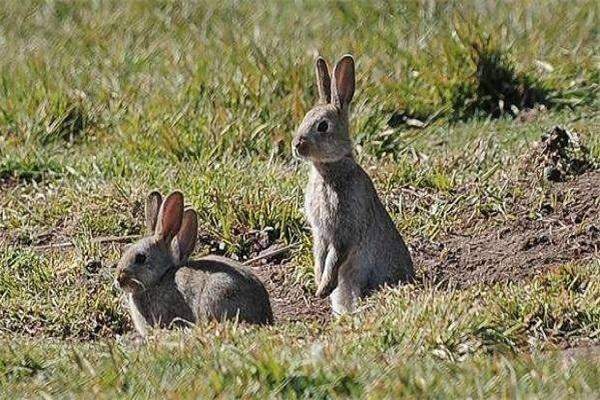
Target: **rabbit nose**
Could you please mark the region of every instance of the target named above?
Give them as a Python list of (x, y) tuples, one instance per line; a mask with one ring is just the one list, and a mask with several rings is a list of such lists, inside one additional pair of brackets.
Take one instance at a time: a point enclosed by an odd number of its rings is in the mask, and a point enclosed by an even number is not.
[(296, 151), (301, 155), (306, 155), (309, 146), (308, 142), (304, 137), (300, 136), (301, 137), (296, 137), (293, 144)]
[(305, 143), (306, 143), (306, 139), (302, 136), (297, 136), (299, 137), (294, 138), (294, 146), (297, 147)]
[(130, 280), (130, 273), (125, 270), (123, 270), (118, 272), (117, 277), (116, 279), (119, 284), (119, 285), (123, 285), (125, 283)]

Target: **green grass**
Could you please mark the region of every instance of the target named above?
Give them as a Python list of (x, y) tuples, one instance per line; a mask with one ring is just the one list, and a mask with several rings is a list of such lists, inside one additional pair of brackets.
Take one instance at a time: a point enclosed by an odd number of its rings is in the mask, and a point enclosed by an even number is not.
[(544, 396), (563, 397), (576, 391), (579, 396), (592, 398), (600, 387), (597, 359), (582, 355), (573, 358), (547, 349), (550, 344), (576, 337), (582, 344), (597, 338), (600, 321), (598, 274), (600, 263), (584, 268), (570, 266), (525, 285), (511, 285), (493, 288), (477, 287), (462, 291), (404, 288), (381, 295), (367, 302), (368, 312), (339, 320), (327, 328), (301, 323), (263, 328), (248, 328), (230, 324), (219, 326), (201, 326), (189, 332), (159, 333), (141, 348), (110, 339), (93, 343), (79, 342), (68, 344), (59, 341), (17, 338), (6, 340), (0, 355), (0, 388), (21, 391), (26, 397), (43, 393), (54, 396), (72, 393), (83, 395), (92, 392), (106, 398), (117, 396), (158, 396), (182, 394), (187, 397), (306, 396), (326, 397), (369, 396), (483, 397)]
[[(527, 194), (511, 183), (531, 143), (557, 123), (579, 133), (597, 161), (600, 157), (599, 9), (595, 1), (455, 2), (258, 2), (83, 2), (6, 0), (0, 10), (0, 232), (0, 390), (6, 397), (63, 396), (136, 397), (180, 394), (185, 397), (386, 397), (593, 397), (600, 389), (598, 363), (581, 355), (569, 362), (559, 350), (565, 346), (598, 345), (600, 328), (600, 272), (598, 262), (578, 262), (526, 283), (443, 291), (421, 286), (387, 291), (366, 302), (364, 313), (321, 327), (310, 324), (282, 324), (271, 328), (199, 327), (191, 332), (156, 333), (148, 345), (137, 347), (115, 337), (131, 329), (109, 267), (119, 258), (119, 246), (93, 244), (92, 237), (140, 233), (142, 201), (149, 189), (181, 189), (199, 213), (202, 231), (224, 245), (229, 256), (248, 258), (247, 231), (272, 227), (284, 243), (301, 243), (293, 258), (298, 281), (312, 288), (310, 237), (301, 209), (307, 166), (292, 159), (289, 144), (295, 128), (315, 100), (313, 58), (319, 52), (332, 61), (348, 51), (356, 55), (358, 79), (351, 120), (358, 158), (372, 176), (384, 202), (409, 243), (422, 237), (435, 238), (455, 228), (465, 215), (492, 216), (495, 223), (514, 218), (513, 202), (525, 196), (542, 197), (546, 184), (535, 179)], [(541, 91), (548, 109), (527, 122), (511, 117), (523, 102), (521, 84)], [(425, 129), (389, 125), (390, 118), (403, 113), (430, 122)], [(72, 249), (39, 252), (30, 246), (48, 242), (73, 241)], [(493, 111), (503, 99), (507, 113)], [(102, 263), (97, 272), (90, 261)]]

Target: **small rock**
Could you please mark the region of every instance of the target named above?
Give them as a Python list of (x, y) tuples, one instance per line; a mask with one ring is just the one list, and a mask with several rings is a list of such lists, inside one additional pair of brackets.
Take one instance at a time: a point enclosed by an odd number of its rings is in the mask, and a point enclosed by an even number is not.
[(95, 274), (99, 272), (102, 267), (102, 265), (101, 261), (96, 260), (92, 260), (85, 265), (85, 269), (87, 273), (91, 274)]
[(572, 223), (577, 224), (581, 223), (582, 222), (582, 218), (581, 217), (578, 213), (572, 213), (569, 215), (569, 219), (570, 219)]
[(545, 234), (542, 234), (538, 236), (531, 236), (525, 239), (520, 247), (521, 250), (526, 251), (531, 249), (541, 244), (549, 243), (550, 241), (549, 237)]
[(554, 210), (554, 209), (550, 204), (546, 203), (543, 203), (540, 208), (540, 212), (544, 215), (548, 215), (552, 213)]
[(548, 166), (544, 168), (544, 176), (546, 180), (554, 182), (558, 182), (561, 181), (562, 175), (558, 169), (559, 168), (557, 168), (553, 166)]

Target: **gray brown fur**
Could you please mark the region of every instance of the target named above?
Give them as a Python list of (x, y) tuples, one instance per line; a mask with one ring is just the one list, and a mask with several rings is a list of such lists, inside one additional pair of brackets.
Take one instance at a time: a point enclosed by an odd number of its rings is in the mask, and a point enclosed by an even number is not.
[(258, 324), (272, 324), (273, 316), (267, 291), (257, 277), (247, 268), (230, 259), (217, 256), (209, 256), (189, 261), (189, 255), (193, 250), (197, 233), (197, 217), (195, 211), (190, 209), (183, 211), (183, 196), (178, 192), (171, 193), (161, 205), (162, 195), (153, 191), (148, 197), (146, 205), (146, 225), (152, 235), (139, 241), (126, 250), (118, 265), (117, 280), (128, 296), (128, 307), (137, 331), (142, 335), (146, 335), (149, 326), (167, 328), (192, 324), (205, 320), (237, 319), (243, 322)]
[(316, 66), (319, 104), (309, 111), (301, 124), (293, 141), (293, 154), (312, 162), (310, 175), (305, 197), (305, 212), (312, 229), (315, 278), (317, 286), (317, 296), (322, 297), (330, 296), (334, 313), (339, 314), (353, 311), (359, 299), (383, 286), (412, 281), (414, 277), (413, 264), (406, 245), (380, 200), (369, 176), (356, 162), (353, 155), (348, 121), (349, 105), (354, 93), (354, 59), (347, 54), (338, 63), (331, 78), (325, 61), (321, 58), (317, 59)]

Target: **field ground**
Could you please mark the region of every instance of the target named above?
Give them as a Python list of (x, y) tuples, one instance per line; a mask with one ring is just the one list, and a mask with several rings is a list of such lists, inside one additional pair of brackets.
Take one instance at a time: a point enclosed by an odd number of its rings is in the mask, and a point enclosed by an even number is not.
[[(600, 110), (599, 6), (595, 1), (503, 2), (417, 1), (396, 5), (386, 2), (288, 2), (280, 5), (248, 2), (73, 2), (8, 0), (0, 11), (0, 278), (0, 396), (5, 397), (146, 397), (425, 398), (596, 398), (600, 390)], [(332, 60), (347, 52), (356, 55), (358, 82), (351, 120), (357, 158), (371, 175), (381, 197), (411, 249), (420, 280), (413, 285), (387, 289), (366, 300), (357, 314), (331, 320), (326, 302), (314, 299), (309, 234), (301, 208), (308, 167), (290, 157), (291, 134), (315, 99), (312, 63), (317, 52)], [(155, 332), (145, 344), (135, 339), (112, 276), (125, 238), (142, 232), (142, 199), (154, 187), (166, 192), (180, 187), (201, 218), (199, 254), (220, 253), (245, 261), (281, 248), (277, 255), (251, 263), (271, 293), (277, 323), (267, 329), (230, 324), (199, 326), (189, 331)]]

